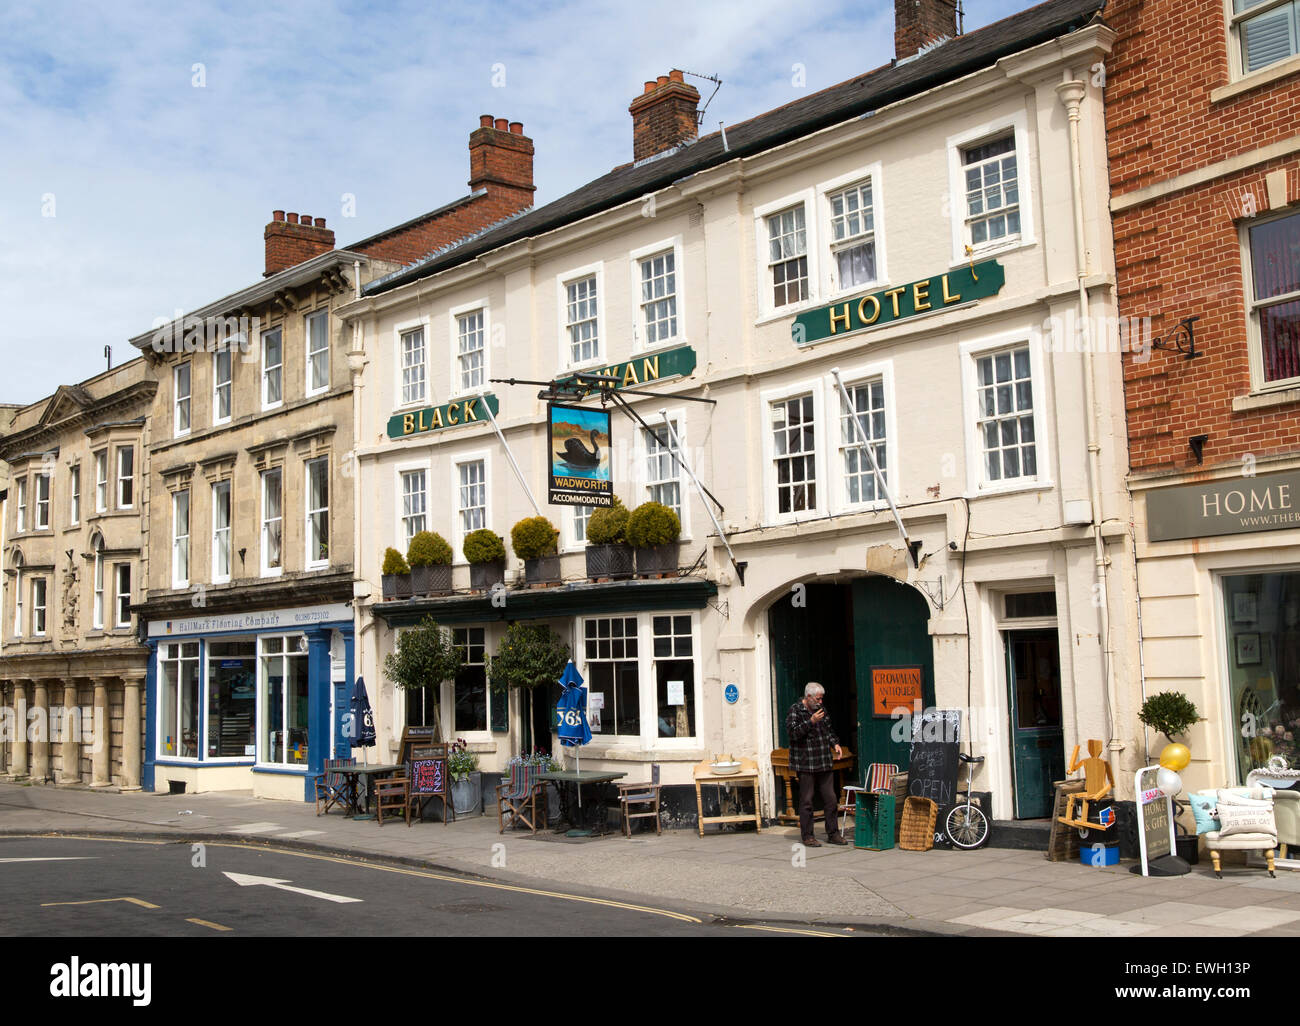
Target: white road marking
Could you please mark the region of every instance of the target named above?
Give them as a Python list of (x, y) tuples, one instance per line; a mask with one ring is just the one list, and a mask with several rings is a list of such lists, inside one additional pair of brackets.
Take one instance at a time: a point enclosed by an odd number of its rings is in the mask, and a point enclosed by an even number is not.
[(227, 872), (223, 874), (240, 886), (254, 886), (261, 885), (318, 898), (338, 903), (357, 903), (364, 900), (298, 887), (290, 886), (288, 881), (249, 875)]
[(15, 863), (38, 862), (63, 861), (94, 860), (97, 857), (28, 857), (20, 858), (17, 857), (13, 858), (0, 858), (0, 863)]

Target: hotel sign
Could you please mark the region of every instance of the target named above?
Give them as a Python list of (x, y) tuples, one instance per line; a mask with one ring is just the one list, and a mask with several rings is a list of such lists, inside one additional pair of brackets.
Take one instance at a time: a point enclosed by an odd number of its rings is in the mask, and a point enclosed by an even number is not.
[(1254, 477), (1239, 477), (1148, 491), (1146, 500), (1148, 540), (1152, 542), (1293, 528), (1300, 528), (1300, 470)]
[(932, 277), (837, 303), (798, 315), (792, 326), (792, 339), (799, 345), (805, 345), (848, 334), (897, 322), (918, 315), (952, 308), (996, 295), (1005, 284), (1005, 270), (995, 259), (963, 266)]
[(484, 408), (485, 403), (494, 416), (499, 410), (499, 402), (494, 394), (489, 393), (481, 397), (477, 396), (435, 407), (427, 407), (416, 411), (392, 415), (387, 424), (387, 435), (393, 439), (481, 421), (488, 422), (488, 415)]

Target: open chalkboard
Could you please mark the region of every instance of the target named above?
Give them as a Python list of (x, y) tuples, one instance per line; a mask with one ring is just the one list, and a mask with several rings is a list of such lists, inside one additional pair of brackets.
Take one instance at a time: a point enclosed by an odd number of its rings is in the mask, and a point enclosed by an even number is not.
[(442, 801), (444, 823), (448, 817), (450, 780), (448, 769), (448, 747), (445, 743), (411, 744), (407, 764), (409, 779), (409, 791), (412, 801), (419, 801), (422, 820), (424, 805), (429, 798), (439, 797)]
[(416, 745), (425, 745), (436, 741), (436, 728), (432, 726), (407, 726), (403, 732), (399, 748), (397, 762), (405, 764), (410, 762), (412, 747)]
[(935, 829), (935, 847), (951, 847), (944, 829), (948, 812), (954, 805), (958, 788), (961, 712), (953, 709), (928, 709), (912, 717), (912, 738), (908, 782), (909, 795), (931, 799), (939, 806)]

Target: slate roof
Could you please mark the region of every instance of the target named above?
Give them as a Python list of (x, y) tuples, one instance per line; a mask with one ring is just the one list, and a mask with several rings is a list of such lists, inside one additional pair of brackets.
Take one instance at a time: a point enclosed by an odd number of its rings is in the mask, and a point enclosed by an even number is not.
[(367, 284), (361, 291), (366, 296), (379, 294), (472, 260), (485, 252), (525, 238), (536, 236), (639, 198), (705, 169), (769, 149), (878, 109), (993, 65), (997, 60), (1075, 31), (1094, 20), (1106, 0), (1050, 0), (1040, 5), (946, 42), (917, 56), (876, 69), (726, 129), (726, 150), (720, 133), (712, 133), (655, 160), (618, 168), (562, 197)]

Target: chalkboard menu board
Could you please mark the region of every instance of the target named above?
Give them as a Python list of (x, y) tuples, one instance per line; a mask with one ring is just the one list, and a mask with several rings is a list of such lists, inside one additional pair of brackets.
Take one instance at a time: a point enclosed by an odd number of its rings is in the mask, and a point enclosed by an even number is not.
[(411, 795), (430, 796), (446, 796), (448, 791), (447, 748), (446, 744), (413, 745), (409, 762), (410, 770), (410, 791)]
[(410, 762), (412, 746), (419, 744), (428, 744), (436, 741), (436, 728), (432, 726), (409, 726), (404, 729), (400, 743), (397, 762), (406, 763)]
[(909, 795), (934, 800), (938, 806), (934, 839), (936, 847), (951, 847), (944, 829), (948, 812), (955, 803), (958, 784), (961, 711), (952, 709), (928, 709), (912, 717), (912, 734), (908, 782)]

